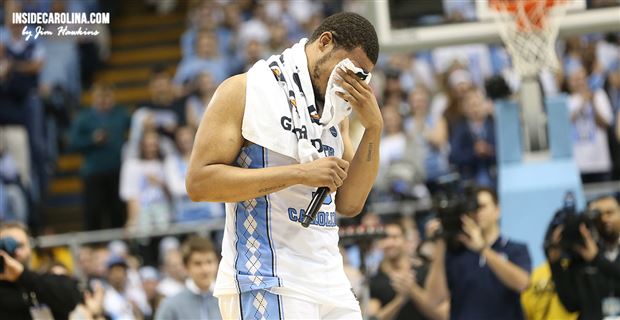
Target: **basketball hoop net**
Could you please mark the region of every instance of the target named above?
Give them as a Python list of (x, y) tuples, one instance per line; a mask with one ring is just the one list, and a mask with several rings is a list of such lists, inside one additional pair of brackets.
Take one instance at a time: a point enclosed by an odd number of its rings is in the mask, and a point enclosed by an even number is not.
[(516, 71), (523, 77), (532, 77), (537, 75), (544, 66), (553, 69), (559, 69), (559, 62), (555, 50), (555, 41), (557, 37), (559, 28), (558, 18), (564, 15), (566, 11), (563, 0), (489, 0), (491, 11), (499, 28), (500, 35), (507, 48)]

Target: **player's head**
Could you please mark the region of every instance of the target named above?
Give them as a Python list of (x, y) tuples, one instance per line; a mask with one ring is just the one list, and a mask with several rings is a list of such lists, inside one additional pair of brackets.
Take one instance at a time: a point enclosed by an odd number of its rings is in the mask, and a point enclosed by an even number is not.
[(325, 95), (328, 79), (335, 65), (343, 59), (348, 58), (357, 66), (369, 73), (377, 62), (379, 50), (377, 34), (372, 24), (365, 18), (355, 13), (343, 12), (328, 17), (318, 26), (309, 39), (307, 49), (310, 71), (316, 99), (323, 100)]

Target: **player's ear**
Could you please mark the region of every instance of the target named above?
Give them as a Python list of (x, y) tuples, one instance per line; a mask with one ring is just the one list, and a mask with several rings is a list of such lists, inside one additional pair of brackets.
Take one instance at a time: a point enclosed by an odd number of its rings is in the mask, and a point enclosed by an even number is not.
[(332, 32), (326, 31), (321, 34), (318, 39), (318, 46), (320, 51), (329, 51), (334, 47), (335, 43), (334, 40), (335, 42), (334, 36)]

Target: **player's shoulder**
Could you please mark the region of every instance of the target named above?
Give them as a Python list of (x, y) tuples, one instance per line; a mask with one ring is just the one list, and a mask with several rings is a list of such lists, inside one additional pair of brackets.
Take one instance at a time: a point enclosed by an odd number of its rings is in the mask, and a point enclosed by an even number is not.
[(239, 110), (242, 115), (245, 104), (246, 74), (242, 73), (228, 78), (221, 83), (216, 90), (211, 102), (210, 109), (218, 110), (225, 113), (235, 112), (235, 110)]
[(217, 90), (223, 93), (238, 94), (245, 91), (247, 78), (247, 73), (241, 73), (243, 74), (238, 74), (230, 77), (223, 81), (219, 86)]

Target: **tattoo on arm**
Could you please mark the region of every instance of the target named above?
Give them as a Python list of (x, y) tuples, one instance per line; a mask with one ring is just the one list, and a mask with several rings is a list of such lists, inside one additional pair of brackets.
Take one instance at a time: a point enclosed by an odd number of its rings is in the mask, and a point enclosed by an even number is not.
[(373, 148), (373, 144), (372, 142), (368, 144), (367, 161), (368, 162), (370, 162), (372, 159)]
[(274, 186), (263, 188), (258, 190), (259, 193), (263, 193), (272, 191), (278, 189), (279, 189), (285, 186), (283, 183), (282, 185)]

